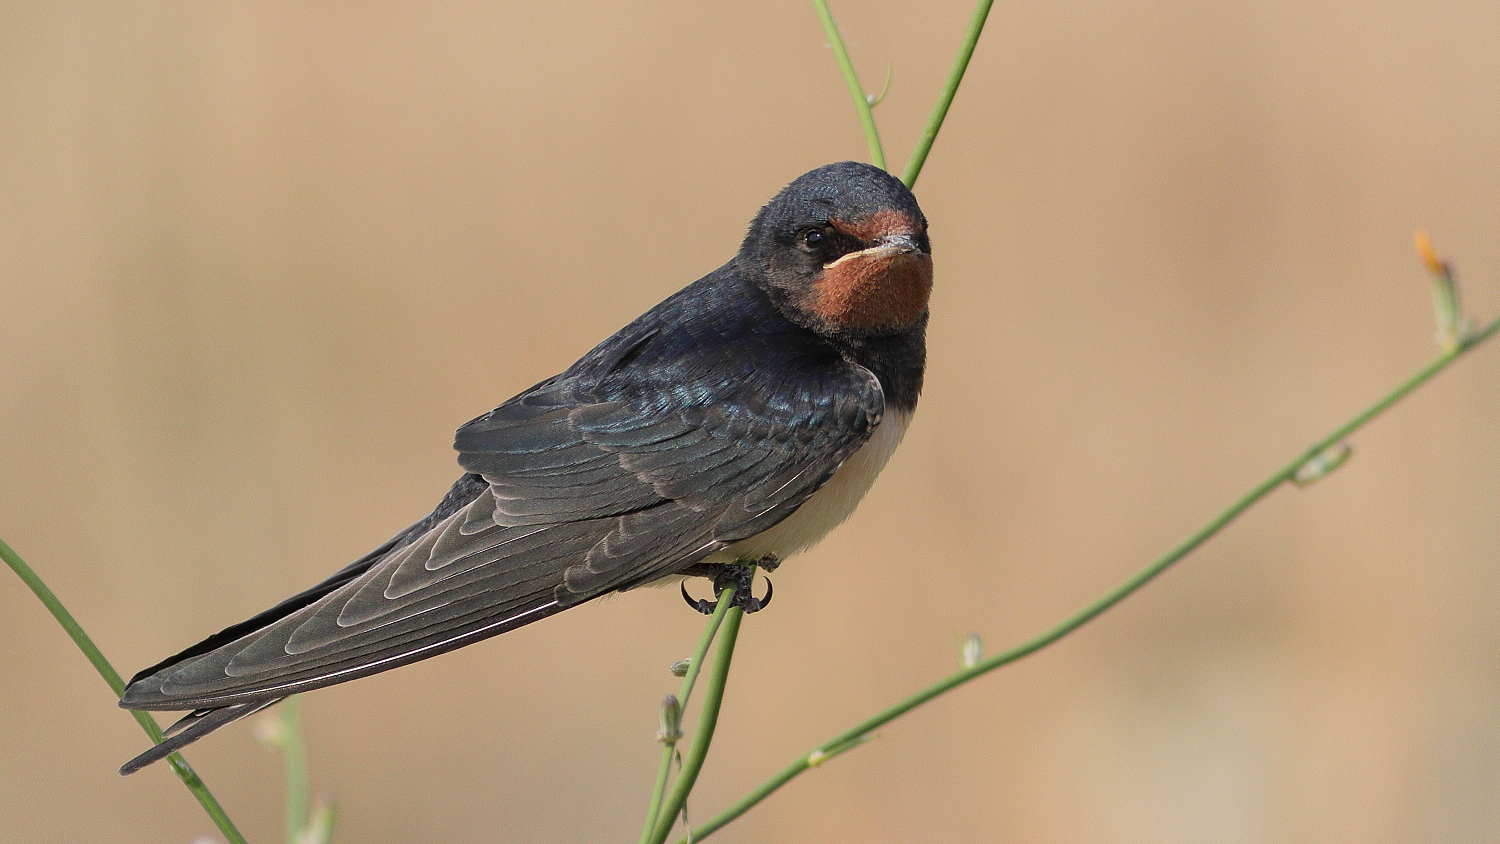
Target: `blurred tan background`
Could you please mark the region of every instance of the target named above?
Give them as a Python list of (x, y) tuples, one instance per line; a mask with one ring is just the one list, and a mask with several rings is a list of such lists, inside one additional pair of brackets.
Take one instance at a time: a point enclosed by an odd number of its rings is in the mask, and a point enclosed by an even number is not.
[[(448, 443), (455, 427), (564, 366), (639, 312), (729, 258), (758, 204), (811, 166), (866, 155), (859, 128), (811, 7), (804, 3), (388, 4), (0, 3), (0, 534), (41, 571), (126, 675), (321, 578), (428, 511), (458, 472)], [(1312, 441), (1403, 379), (1435, 353), (1428, 289), (1410, 234), (1425, 227), (1459, 269), (1473, 315), (1499, 312), (1500, 7), (1493, 3), (1156, 2), (999, 4), (917, 192), (931, 220), (937, 261), (927, 393), (907, 442), (852, 523), (776, 574), (777, 605), (746, 623), (721, 730), (690, 811), (703, 820), (798, 754), (956, 666), (960, 637), (977, 630), (992, 651), (1029, 637), (1111, 587)], [(1149, 589), (1066, 641), (883, 729), (879, 740), (808, 774), (717, 837), (726, 842), (1468, 842), (1500, 840), (1500, 445), (1500, 347), (1485, 347), (1356, 437), (1352, 463), (1308, 491), (1285, 489)], [(438, 659), (306, 697), (315, 786), (340, 804), (339, 843), (634, 841), (656, 765), (656, 706), (702, 626), (672, 590), (619, 596)], [(32, 596), (0, 572), (0, 841), (185, 843), (213, 828), (164, 766), (124, 780), (113, 771), (146, 740)], [(877, 110), (894, 167), (903, 164), (962, 35), (968, 3), (842, 3), (835, 8), (870, 88), (895, 64), (890, 97)], [(280, 763), (238, 725), (192, 748), (190, 758), (256, 844), (280, 838)]]

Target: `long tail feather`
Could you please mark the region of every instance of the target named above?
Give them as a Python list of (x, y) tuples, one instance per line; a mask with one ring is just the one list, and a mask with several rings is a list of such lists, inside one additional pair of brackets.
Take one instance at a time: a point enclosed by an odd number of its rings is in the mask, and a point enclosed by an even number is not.
[(129, 761), (118, 772), (123, 776), (131, 774), (179, 750), (223, 726), (254, 714), (280, 701), (282, 697), (267, 700), (195, 711), (176, 722), (165, 732), (166, 738), (160, 743)]

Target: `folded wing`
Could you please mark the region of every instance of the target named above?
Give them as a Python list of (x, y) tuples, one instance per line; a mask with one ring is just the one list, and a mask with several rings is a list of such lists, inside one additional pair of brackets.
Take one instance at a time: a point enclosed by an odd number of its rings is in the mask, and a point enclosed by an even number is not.
[(382, 671), (498, 634), (614, 590), (630, 588), (685, 568), (713, 551), (773, 526), (803, 503), (866, 441), (883, 414), (883, 397), (876, 378), (805, 336), (774, 336), (743, 326), (683, 317), (670, 299), (556, 378), (544, 382), (460, 429), (455, 440), (466, 475), (432, 515), (325, 582), (138, 675), (121, 702), (134, 709), (214, 708), (253, 703)]

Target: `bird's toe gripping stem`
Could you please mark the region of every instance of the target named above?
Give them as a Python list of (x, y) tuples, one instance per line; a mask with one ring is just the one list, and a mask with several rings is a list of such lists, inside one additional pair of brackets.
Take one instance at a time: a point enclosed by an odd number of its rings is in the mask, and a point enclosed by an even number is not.
[(746, 613), (754, 613), (768, 606), (772, 598), (773, 588), (771, 581), (766, 578), (767, 588), (764, 598), (755, 597), (752, 590), (754, 566), (768, 571), (776, 569), (780, 561), (774, 556), (768, 555), (755, 562), (755, 566), (740, 564), (714, 564), (695, 566), (689, 573), (710, 578), (714, 583), (715, 600), (693, 599), (686, 590), (686, 579), (681, 583), (681, 594), (688, 605), (702, 614), (713, 615), (719, 604), (718, 598), (727, 587), (734, 586), (734, 605), (739, 607)]

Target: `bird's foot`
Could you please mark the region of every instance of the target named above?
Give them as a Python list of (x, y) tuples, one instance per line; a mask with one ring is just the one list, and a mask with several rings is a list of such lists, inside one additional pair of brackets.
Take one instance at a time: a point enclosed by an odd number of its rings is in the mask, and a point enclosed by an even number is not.
[(763, 598), (755, 597), (752, 589), (755, 566), (772, 572), (779, 564), (779, 559), (772, 555), (765, 555), (753, 565), (737, 564), (711, 564), (694, 566), (690, 573), (710, 578), (714, 582), (715, 600), (694, 599), (687, 593), (685, 579), (681, 585), (681, 594), (689, 606), (705, 615), (712, 615), (718, 608), (718, 599), (726, 588), (734, 587), (733, 603), (747, 613), (754, 613), (768, 606), (772, 598), (773, 588), (771, 581), (767, 578), (767, 591)]
[(754, 564), (761, 570), (767, 573), (774, 572), (781, 565), (781, 560), (775, 554), (765, 554)]

